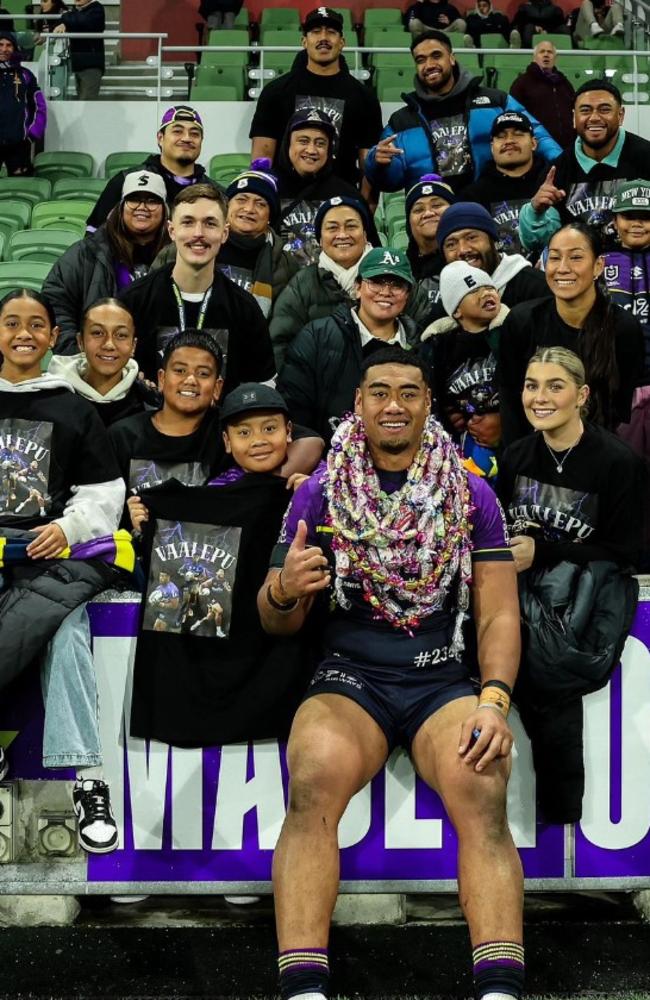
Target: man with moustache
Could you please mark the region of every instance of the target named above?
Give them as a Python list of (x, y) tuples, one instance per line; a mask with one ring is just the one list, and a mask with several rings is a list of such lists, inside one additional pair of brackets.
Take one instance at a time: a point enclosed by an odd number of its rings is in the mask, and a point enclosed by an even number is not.
[(251, 126), (252, 159), (266, 157), (273, 161), (290, 119), (295, 112), (307, 108), (315, 108), (327, 114), (336, 128), (337, 140), (334, 163), (335, 172), (350, 183), (359, 184), (367, 151), (378, 140), (382, 126), (381, 108), (373, 91), (352, 76), (342, 55), (345, 42), (342, 17), (336, 10), (322, 6), (308, 12), (303, 25), (303, 52), (298, 55), (291, 70), (266, 86), (260, 94)]
[[(176, 196), (188, 186), (199, 183), (213, 183), (207, 175), (204, 167), (197, 162), (202, 147), (204, 128), (201, 116), (191, 106), (179, 105), (167, 109), (163, 114), (157, 136), (159, 152), (148, 157), (142, 165), (141, 169), (161, 175), (164, 181), (167, 194), (167, 203), (170, 208)], [(87, 221), (87, 228), (93, 231), (105, 222), (111, 210), (119, 204), (126, 175), (139, 168), (131, 167), (127, 170), (121, 171), (109, 180)]]
[(410, 46), (416, 71), (414, 92), (405, 95), (406, 105), (391, 116), (378, 144), (369, 151), (366, 162), (366, 176), (373, 187), (383, 191), (408, 190), (423, 174), (435, 172), (458, 193), (473, 180), (477, 179), (490, 156), (490, 129), (495, 119), (505, 110), (528, 114), (541, 156), (550, 161), (560, 154), (561, 149), (534, 117), (512, 97), (500, 90), (484, 87), (479, 76), (474, 76), (457, 63), (449, 36), (432, 28), (413, 38)]
[(463, 200), (476, 202), (484, 206), (495, 220), (497, 227), (497, 248), (507, 254), (522, 252), (518, 229), (520, 208), (531, 199), (537, 190), (539, 174), (546, 162), (537, 153), (537, 143), (528, 117), (516, 111), (502, 113), (494, 120), (491, 131), (491, 145), (492, 158), (486, 165), (478, 181), (463, 190)]
[(520, 213), (520, 236), (522, 244), (530, 251), (542, 249), (558, 229), (572, 221), (578, 220), (599, 228), (602, 236), (607, 236), (613, 227), (612, 205), (624, 182), (647, 176), (650, 159), (650, 141), (625, 130), (623, 126), (625, 112), (620, 91), (607, 79), (594, 79), (585, 83), (577, 90), (574, 105), (574, 122), (577, 134), (575, 142), (564, 150), (547, 173), (542, 173), (538, 190), (529, 203), (523, 206)]

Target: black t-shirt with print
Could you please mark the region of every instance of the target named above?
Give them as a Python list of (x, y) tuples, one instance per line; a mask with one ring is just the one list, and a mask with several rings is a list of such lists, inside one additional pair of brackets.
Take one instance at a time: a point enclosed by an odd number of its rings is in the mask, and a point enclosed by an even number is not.
[(328, 114), (337, 128), (339, 140), (334, 166), (336, 173), (354, 185), (358, 183), (360, 175), (357, 165), (358, 149), (370, 149), (379, 140), (382, 129), (381, 107), (373, 91), (350, 75), (347, 68), (331, 77), (313, 74), (303, 66), (299, 66), (270, 83), (260, 93), (250, 130), (250, 137), (269, 137), (281, 143), (288, 121), (295, 111), (307, 107), (316, 107)]
[(453, 411), (462, 412), (468, 419), (472, 415), (498, 411), (498, 392), (496, 384), (496, 358), (488, 336), (485, 332), (469, 333), (458, 327), (432, 337), (434, 387), (441, 414), (449, 408)]
[[(566, 324), (558, 314), (554, 297), (521, 304), (512, 309), (501, 328), (499, 351), (498, 373), (501, 407), (503, 441), (507, 444), (531, 432), (523, 412), (521, 397), (527, 363), (538, 348), (557, 346), (565, 347), (581, 355), (583, 350), (582, 331)], [(599, 384), (587, 370), (587, 381), (590, 386), (592, 397), (597, 395), (604, 416), (603, 424), (613, 430), (620, 422), (629, 422), (634, 388), (644, 380), (644, 349), (643, 332), (635, 317), (614, 304), (614, 350), (618, 374), (618, 386), (609, 394), (609, 387)]]
[(186, 486), (202, 486), (221, 469), (225, 462), (225, 455), (219, 423), (219, 411), (215, 408), (207, 411), (199, 427), (191, 435), (171, 436), (160, 432), (154, 424), (151, 412), (143, 412), (118, 422), (109, 429), (109, 436), (123, 477), (127, 485), (127, 495), (156, 486), (171, 479), (175, 479)]
[[(625, 566), (635, 563), (641, 545), (643, 512), (647, 489), (643, 463), (627, 445), (604, 428), (587, 424), (580, 442), (570, 453), (558, 451), (554, 459), (541, 432), (516, 441), (505, 450), (500, 463), (498, 490), (512, 535), (527, 534), (535, 538), (535, 566), (554, 565), (563, 560), (581, 564), (595, 560), (614, 560)], [(562, 464), (562, 473), (556, 468)]]
[(63, 515), (65, 506), (72, 494), (72, 487), (118, 480), (120, 472), (108, 440), (106, 431), (92, 404), (65, 388), (46, 388), (35, 392), (0, 391), (0, 525), (26, 529), (55, 520)]
[[(224, 385), (223, 396), (244, 381), (265, 382), (275, 375), (275, 365), (267, 323), (255, 299), (216, 268), (210, 296), (202, 326), (203, 332), (211, 334), (219, 344), (225, 355)], [(138, 337), (135, 358), (147, 378), (155, 380), (165, 343), (180, 330), (179, 307), (175, 296), (171, 274), (174, 267), (172, 262), (134, 283), (120, 294), (120, 298), (133, 314)], [(186, 328), (195, 327), (199, 320), (202, 302), (183, 301)]]

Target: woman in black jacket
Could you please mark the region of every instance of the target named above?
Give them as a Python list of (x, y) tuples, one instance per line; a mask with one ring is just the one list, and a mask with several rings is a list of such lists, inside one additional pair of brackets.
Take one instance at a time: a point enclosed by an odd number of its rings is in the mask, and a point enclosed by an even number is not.
[(127, 175), (123, 186), (121, 203), (110, 214), (106, 222), (95, 232), (71, 246), (54, 265), (44, 283), (44, 293), (54, 308), (60, 333), (56, 354), (77, 354), (76, 334), (80, 332), (82, 318), (87, 309), (98, 300), (115, 296), (134, 281), (147, 273), (156, 255), (169, 240), (167, 229), (166, 189), (161, 176), (140, 170)]
[(503, 443), (507, 444), (531, 431), (522, 408), (520, 393), (528, 361), (538, 348), (562, 346), (578, 353), (585, 365), (587, 381), (591, 388), (590, 420), (614, 431), (619, 423), (629, 421), (634, 390), (643, 374), (644, 350), (642, 329), (633, 315), (611, 301), (601, 286), (604, 261), (600, 238), (593, 229), (576, 221), (558, 230), (549, 243), (546, 278), (553, 297), (520, 304), (512, 309), (502, 327), (499, 349), (499, 374)]

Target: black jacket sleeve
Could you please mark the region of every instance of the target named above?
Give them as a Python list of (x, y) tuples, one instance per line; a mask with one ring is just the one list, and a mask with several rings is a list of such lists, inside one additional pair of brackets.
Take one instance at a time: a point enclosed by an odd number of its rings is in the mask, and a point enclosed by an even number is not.
[(105, 222), (110, 212), (121, 200), (121, 194), (125, 176), (124, 172), (120, 172), (110, 179), (98, 199), (87, 221), (87, 226), (93, 229), (96, 229)]
[(319, 394), (316, 332), (312, 324), (308, 324), (296, 336), (291, 343), (277, 380), (277, 389), (286, 400), (293, 421), (322, 431), (318, 402)]
[(61, 14), (61, 20), (65, 24), (67, 32), (86, 32), (90, 33), (97, 32), (103, 32), (105, 29), (105, 12), (102, 3), (95, 3), (86, 10), (68, 10)]
[(43, 283), (43, 293), (53, 306), (60, 333), (56, 348), (56, 354), (70, 354), (79, 353), (75, 338), (79, 329), (80, 307), (84, 300), (84, 289), (83, 284), (84, 268), (82, 263), (83, 251), (83, 240), (71, 246), (56, 262)]

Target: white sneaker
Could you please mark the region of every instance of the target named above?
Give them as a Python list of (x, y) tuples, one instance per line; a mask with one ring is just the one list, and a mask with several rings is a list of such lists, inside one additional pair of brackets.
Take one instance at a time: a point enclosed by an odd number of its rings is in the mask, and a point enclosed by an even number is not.
[(224, 900), (230, 904), (235, 905), (253, 905), (261, 900), (261, 896), (232, 896), (224, 895)]
[(78, 819), (78, 833), (80, 846), (88, 852), (100, 854), (114, 851), (118, 845), (118, 831), (111, 807), (108, 784), (100, 780), (77, 780), (73, 789), (73, 806)]
[(603, 34), (604, 30), (598, 23), (594, 21), (590, 28), (591, 35), (594, 37)]
[(510, 34), (509, 39), (509, 44), (510, 48), (517, 49), (521, 48), (522, 46), (521, 34), (517, 29), (513, 29)]
[(610, 33), (612, 37), (615, 36), (620, 35), (620, 36), (624, 35), (624, 25), (620, 22), (615, 25)]

